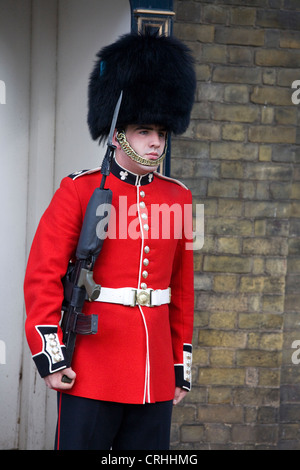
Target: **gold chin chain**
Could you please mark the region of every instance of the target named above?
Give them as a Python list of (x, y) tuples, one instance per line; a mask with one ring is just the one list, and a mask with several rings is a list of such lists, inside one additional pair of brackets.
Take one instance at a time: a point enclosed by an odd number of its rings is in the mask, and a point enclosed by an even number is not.
[(116, 137), (116, 138), (124, 152), (133, 160), (136, 162), (145, 166), (158, 166), (164, 159), (166, 155), (167, 147), (167, 139), (165, 146), (163, 154), (157, 159), (155, 160), (150, 160), (142, 157), (134, 151), (134, 150), (127, 141), (126, 136), (124, 131), (118, 131)]

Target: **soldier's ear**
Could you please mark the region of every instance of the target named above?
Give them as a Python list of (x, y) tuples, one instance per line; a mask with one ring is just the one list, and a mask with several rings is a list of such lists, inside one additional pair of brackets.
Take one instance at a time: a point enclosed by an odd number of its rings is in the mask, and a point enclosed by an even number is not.
[(119, 143), (116, 138), (116, 135), (118, 131), (119, 130), (115, 129), (112, 140), (113, 145), (115, 145), (117, 149), (120, 149), (121, 148)]

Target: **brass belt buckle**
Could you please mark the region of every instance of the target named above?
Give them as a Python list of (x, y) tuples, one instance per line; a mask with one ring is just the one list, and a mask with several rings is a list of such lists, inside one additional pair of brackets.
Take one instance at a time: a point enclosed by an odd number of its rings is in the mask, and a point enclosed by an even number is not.
[(141, 290), (137, 291), (136, 300), (137, 304), (141, 305), (142, 306), (146, 306), (151, 307), (152, 305), (152, 290), (154, 289), (149, 289), (148, 291), (144, 290)]
[(137, 292), (137, 303), (142, 306), (146, 306), (148, 304), (150, 307), (150, 293), (144, 290), (142, 290)]

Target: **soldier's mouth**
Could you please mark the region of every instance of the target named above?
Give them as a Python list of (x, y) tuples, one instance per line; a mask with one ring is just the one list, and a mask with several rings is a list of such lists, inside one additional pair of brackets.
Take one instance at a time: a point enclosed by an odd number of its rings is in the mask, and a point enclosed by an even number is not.
[(147, 159), (154, 160), (155, 160), (160, 157), (159, 156), (157, 153), (148, 153), (150, 154), (146, 154)]

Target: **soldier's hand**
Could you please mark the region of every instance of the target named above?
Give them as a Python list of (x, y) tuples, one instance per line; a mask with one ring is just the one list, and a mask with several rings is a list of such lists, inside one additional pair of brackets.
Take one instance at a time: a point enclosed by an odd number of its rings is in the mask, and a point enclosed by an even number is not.
[(188, 392), (184, 390), (179, 387), (177, 387), (176, 386), (175, 391), (173, 402), (174, 405), (178, 404), (186, 395)]
[[(44, 378), (46, 384), (48, 388), (53, 389), (68, 390), (72, 388), (74, 384), (76, 377), (76, 373), (71, 369), (73, 368), (67, 368), (49, 375)], [(70, 383), (63, 378), (65, 376), (70, 379)]]

